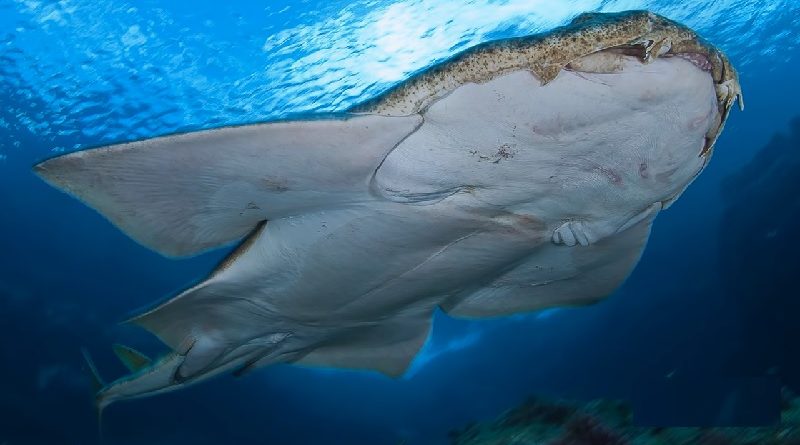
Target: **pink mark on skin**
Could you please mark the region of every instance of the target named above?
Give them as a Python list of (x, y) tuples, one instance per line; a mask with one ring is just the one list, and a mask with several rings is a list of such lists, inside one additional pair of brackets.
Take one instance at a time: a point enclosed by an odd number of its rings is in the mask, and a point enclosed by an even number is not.
[(688, 125), (688, 130), (692, 131), (702, 127), (709, 128), (709, 122), (712, 116), (712, 114), (716, 112), (716, 109), (710, 107), (706, 113), (691, 120)]
[(623, 181), (621, 176), (613, 170), (609, 168), (601, 166), (596, 166), (595, 170), (603, 174), (608, 178), (609, 182), (617, 186), (621, 185)]
[(671, 177), (674, 173), (678, 171), (678, 167), (675, 167), (671, 169), (657, 174), (656, 175), (656, 180), (661, 182), (665, 182), (669, 181)]
[(702, 70), (708, 72), (712, 71), (712, 65), (706, 56), (696, 53), (680, 53), (675, 55), (689, 61)]
[(689, 122), (688, 129), (691, 131), (698, 129), (703, 123), (707, 121), (707, 117), (698, 117)]

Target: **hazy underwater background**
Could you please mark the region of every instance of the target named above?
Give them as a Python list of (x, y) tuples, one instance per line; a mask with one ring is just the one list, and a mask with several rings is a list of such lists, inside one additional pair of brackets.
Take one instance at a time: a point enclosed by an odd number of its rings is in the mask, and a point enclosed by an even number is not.
[(575, 398), (612, 397), (631, 401), (637, 423), (667, 425), (759, 425), (776, 420), (776, 389), (782, 385), (800, 392), (800, 235), (800, 95), (796, 89), (800, 63), (800, 3), (795, 1), (719, 0), (589, 0), (245, 1), (0, 0), (0, 445), (97, 443), (97, 431), (89, 384), (82, 370), (80, 347), (89, 348), (106, 378), (124, 373), (109, 346), (118, 341), (155, 354), (164, 348), (144, 332), (117, 324), (136, 309), (163, 298), (207, 275), (225, 251), (180, 261), (168, 260), (139, 246), (94, 212), (33, 177), (30, 167), (39, 160), (82, 148), (178, 131), (266, 120), (291, 113), (341, 110), (477, 42), (538, 32), (564, 23), (580, 12), (647, 8), (688, 24), (727, 52), (741, 76), (747, 111), (732, 113), (709, 167), (674, 206), (659, 216), (641, 262), (624, 286), (609, 299), (591, 307), (550, 311), (485, 321), (454, 320), (437, 313), (431, 338), (405, 378), (393, 380), (371, 373), (274, 366), (240, 379), (224, 377), (172, 394), (115, 405), (106, 411), (103, 427), (107, 444), (446, 444), (449, 431), (472, 421), (491, 418), (534, 394)]

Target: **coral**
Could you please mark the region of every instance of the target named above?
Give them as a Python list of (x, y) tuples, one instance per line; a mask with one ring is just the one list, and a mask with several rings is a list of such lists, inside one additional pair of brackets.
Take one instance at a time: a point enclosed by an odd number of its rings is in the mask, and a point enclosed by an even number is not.
[(538, 398), (531, 397), (518, 407), (511, 410), (503, 417), (502, 424), (506, 426), (513, 426), (526, 425), (535, 422), (541, 422), (547, 424), (558, 424), (566, 422), (577, 410), (573, 407), (554, 403), (550, 403)]
[(563, 436), (549, 443), (549, 445), (628, 445), (628, 442), (608, 426), (604, 425), (600, 420), (593, 416), (589, 415), (575, 415), (565, 426), (565, 432)]

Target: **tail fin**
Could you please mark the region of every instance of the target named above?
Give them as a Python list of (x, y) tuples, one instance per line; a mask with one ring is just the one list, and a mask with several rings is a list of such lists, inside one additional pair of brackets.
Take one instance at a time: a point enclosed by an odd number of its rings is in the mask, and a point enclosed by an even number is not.
[(88, 369), (93, 391), (95, 396), (94, 399), (94, 404), (97, 416), (98, 426), (98, 435), (100, 444), (104, 443), (102, 429), (102, 413), (106, 405), (100, 402), (96, 394), (101, 391), (105, 387), (105, 383), (100, 376), (95, 365), (88, 352), (85, 348), (81, 348), (81, 351)]

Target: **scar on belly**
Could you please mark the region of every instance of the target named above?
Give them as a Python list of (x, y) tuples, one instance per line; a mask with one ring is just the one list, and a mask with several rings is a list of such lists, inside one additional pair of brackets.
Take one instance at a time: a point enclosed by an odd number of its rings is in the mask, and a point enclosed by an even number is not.
[(622, 185), (623, 180), (621, 176), (617, 172), (607, 167), (599, 166), (593, 170), (600, 172), (608, 178), (609, 182), (615, 185)]

